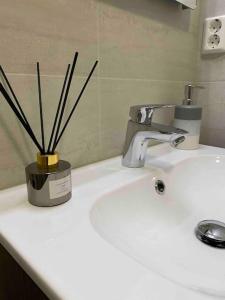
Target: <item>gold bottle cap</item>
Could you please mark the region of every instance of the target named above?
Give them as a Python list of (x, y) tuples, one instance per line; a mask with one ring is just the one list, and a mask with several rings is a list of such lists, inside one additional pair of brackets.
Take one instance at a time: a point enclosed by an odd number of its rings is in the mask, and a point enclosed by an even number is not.
[(56, 152), (53, 154), (44, 154), (44, 155), (39, 152), (38, 154), (37, 152), (37, 163), (39, 167), (45, 169), (51, 167), (53, 167), (57, 165), (59, 161), (59, 156), (58, 152)]

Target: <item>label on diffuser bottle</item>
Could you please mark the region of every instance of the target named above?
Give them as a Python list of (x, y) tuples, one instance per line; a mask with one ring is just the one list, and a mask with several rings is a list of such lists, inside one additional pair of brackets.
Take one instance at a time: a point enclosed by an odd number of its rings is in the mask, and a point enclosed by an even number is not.
[(50, 199), (53, 199), (65, 196), (66, 195), (71, 192), (71, 175), (69, 175), (65, 177), (60, 179), (54, 180), (49, 181), (49, 189)]

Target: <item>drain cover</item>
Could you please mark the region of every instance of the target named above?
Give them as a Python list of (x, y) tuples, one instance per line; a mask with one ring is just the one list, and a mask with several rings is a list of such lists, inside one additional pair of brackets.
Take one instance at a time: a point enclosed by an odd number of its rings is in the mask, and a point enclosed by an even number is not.
[(195, 230), (196, 237), (201, 241), (211, 246), (221, 248), (225, 248), (225, 223), (219, 221), (211, 220), (205, 220), (200, 222), (197, 226)]

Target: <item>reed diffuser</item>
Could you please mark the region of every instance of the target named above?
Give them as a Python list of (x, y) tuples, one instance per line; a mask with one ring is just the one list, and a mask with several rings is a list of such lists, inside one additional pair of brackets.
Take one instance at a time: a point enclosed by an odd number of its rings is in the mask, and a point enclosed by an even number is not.
[(59, 159), (59, 155), (56, 149), (72, 117), (94, 71), (97, 65), (98, 61), (95, 62), (78, 96), (75, 100), (74, 104), (64, 124), (62, 126), (62, 122), (66, 105), (78, 57), (78, 52), (76, 52), (73, 60), (72, 65), (68, 65), (63, 84), (51, 132), (49, 141), (47, 145), (45, 143), (45, 136), (43, 116), (41, 85), (40, 74), (40, 66), (37, 61), (37, 76), (39, 103), (40, 126), (41, 132), (41, 144), (37, 139), (18, 100), (8, 79), (2, 67), (0, 65), (0, 69), (6, 88), (0, 81), (0, 90), (4, 98), (37, 148), (38, 150), (36, 161), (30, 164), (25, 168), (28, 194), (28, 199), (31, 204), (44, 207), (58, 205), (64, 203), (70, 199), (72, 195), (71, 178), (71, 166), (69, 162)]

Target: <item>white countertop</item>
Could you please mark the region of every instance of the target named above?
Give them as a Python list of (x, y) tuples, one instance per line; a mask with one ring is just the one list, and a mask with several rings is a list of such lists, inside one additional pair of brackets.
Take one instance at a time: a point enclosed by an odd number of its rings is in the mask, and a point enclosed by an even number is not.
[[(112, 159), (94, 164), (72, 171), (73, 193), (72, 199), (64, 205), (50, 208), (41, 208), (30, 205), (27, 200), (26, 185), (17, 186), (0, 192), (0, 242), (45, 293), (51, 299), (98, 300), (186, 300), (204, 300), (217, 298), (189, 290), (162, 277), (152, 272), (108, 243), (96, 232), (91, 223), (89, 215), (93, 205), (100, 196), (109, 191), (119, 187), (120, 185), (146, 175), (150, 171), (146, 168), (138, 169), (129, 169), (121, 166), (121, 157)], [(182, 153), (182, 159), (201, 153), (205, 154), (216, 153), (225, 155), (224, 149), (203, 146), (197, 151), (187, 151), (173, 150), (167, 145), (162, 144), (151, 148), (151, 153), (160, 167), (160, 162), (173, 159), (173, 153)]]

